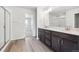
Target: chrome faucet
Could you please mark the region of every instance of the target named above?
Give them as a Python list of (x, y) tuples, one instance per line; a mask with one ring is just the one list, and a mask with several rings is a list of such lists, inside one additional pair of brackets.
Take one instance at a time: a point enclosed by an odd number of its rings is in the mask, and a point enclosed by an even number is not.
[(66, 26), (65, 29), (66, 30), (70, 30), (72, 28), (70, 26)]

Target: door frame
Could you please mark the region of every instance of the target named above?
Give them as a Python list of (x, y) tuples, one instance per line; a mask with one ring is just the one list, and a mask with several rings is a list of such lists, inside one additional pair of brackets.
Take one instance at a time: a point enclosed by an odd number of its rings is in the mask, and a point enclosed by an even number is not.
[(10, 21), (9, 26), (9, 41), (11, 38), (11, 15), (9, 11), (2, 6), (0, 6), (4, 11), (4, 43), (3, 47), (0, 48), (0, 50), (5, 46), (7, 42), (6, 41), (6, 12), (8, 12), (9, 16), (9, 23)]

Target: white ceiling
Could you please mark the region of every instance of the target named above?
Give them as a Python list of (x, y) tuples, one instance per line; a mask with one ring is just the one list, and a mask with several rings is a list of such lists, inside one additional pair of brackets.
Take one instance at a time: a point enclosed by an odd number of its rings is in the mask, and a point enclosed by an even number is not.
[(79, 6), (38, 6), (38, 7), (36, 6), (13, 6), (16, 7), (27, 9), (34, 10), (37, 10), (35, 9), (39, 7), (40, 9), (40, 10), (45, 11), (49, 10), (51, 7), (52, 9), (50, 12), (51, 14), (56, 13), (66, 12), (68, 10), (76, 8), (79, 8)]
[(35, 11), (37, 7), (35, 6), (13, 6), (15, 7), (27, 9), (34, 10)]
[(38, 7), (35, 6), (17, 6), (23, 8), (35, 9)]

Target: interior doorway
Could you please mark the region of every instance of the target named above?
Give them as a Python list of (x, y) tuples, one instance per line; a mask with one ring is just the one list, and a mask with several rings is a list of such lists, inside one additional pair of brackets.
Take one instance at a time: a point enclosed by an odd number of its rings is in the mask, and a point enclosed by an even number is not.
[(32, 24), (31, 26), (32, 22), (32, 17), (31, 16), (27, 16), (26, 14), (25, 23), (25, 33), (26, 37), (31, 37), (32, 35)]
[(37, 8), (34, 13), (30, 14), (25, 14), (25, 36), (28, 37), (33, 37), (37, 38)]

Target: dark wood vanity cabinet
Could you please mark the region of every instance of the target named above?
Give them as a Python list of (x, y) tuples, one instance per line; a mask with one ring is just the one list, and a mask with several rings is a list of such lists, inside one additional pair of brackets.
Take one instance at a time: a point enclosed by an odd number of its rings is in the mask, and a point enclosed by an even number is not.
[(72, 52), (77, 51), (78, 43), (78, 36), (68, 34), (59, 32), (52, 31), (52, 49), (56, 50), (55, 51), (68, 52)]
[(40, 41), (47, 45), (49, 47), (51, 47), (52, 42), (50, 37), (51, 33), (50, 31), (43, 29), (39, 29), (38, 32), (38, 36)]
[[(79, 40), (79, 36), (74, 35), (70, 34), (63, 33), (55, 31), (52, 31), (44, 29), (38, 29), (39, 35), (39, 39), (48, 46), (50, 46), (48, 47), (55, 51), (60, 52), (77, 52), (75, 51), (79, 52), (79, 42), (78, 44)], [(42, 32), (42, 30), (43, 30), (43, 31)]]

